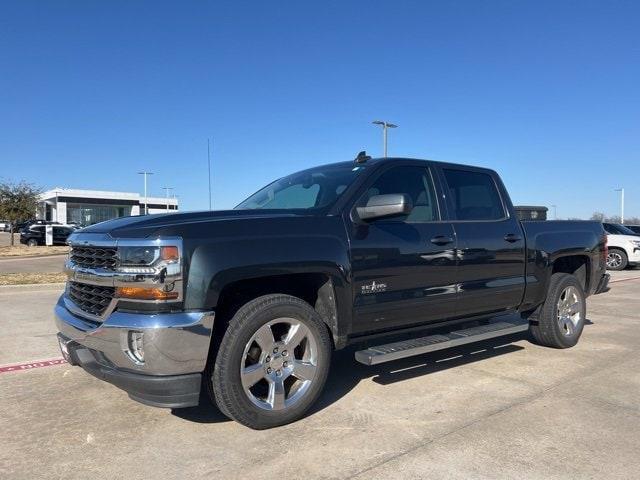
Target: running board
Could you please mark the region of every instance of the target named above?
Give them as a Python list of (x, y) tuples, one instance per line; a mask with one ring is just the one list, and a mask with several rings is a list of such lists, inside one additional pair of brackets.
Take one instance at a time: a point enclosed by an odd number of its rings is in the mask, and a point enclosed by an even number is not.
[(503, 321), (452, 331), (446, 334), (436, 334), (372, 347), (355, 352), (355, 359), (359, 362), (366, 365), (374, 365), (399, 359), (413, 356), (498, 337), (526, 331), (530, 328), (528, 320), (515, 319), (511, 321)]

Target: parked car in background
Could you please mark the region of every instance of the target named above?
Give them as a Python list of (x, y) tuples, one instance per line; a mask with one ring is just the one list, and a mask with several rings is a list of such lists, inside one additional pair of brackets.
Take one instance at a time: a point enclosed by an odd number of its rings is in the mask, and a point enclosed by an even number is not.
[(640, 263), (640, 235), (624, 225), (608, 223), (602, 223), (608, 238), (607, 269), (616, 271), (623, 270), (629, 266), (634, 266)]
[(639, 235), (640, 235), (640, 225), (625, 225), (625, 227), (626, 227), (634, 232)]
[[(32, 225), (21, 230), (20, 235), (20, 243), (30, 246), (35, 246), (46, 245), (46, 225)], [(67, 239), (74, 230), (74, 228), (70, 226), (60, 225), (53, 225), (53, 245), (67, 245)]]
[(10, 222), (2, 220), (0, 220), (0, 231), (9, 231), (10, 227)]

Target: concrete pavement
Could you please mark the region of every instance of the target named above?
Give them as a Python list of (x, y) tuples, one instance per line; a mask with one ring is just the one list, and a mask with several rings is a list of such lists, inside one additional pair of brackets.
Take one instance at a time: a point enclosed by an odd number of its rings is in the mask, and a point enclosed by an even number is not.
[[(353, 361), (353, 349), (335, 353), (325, 394), (310, 414), (299, 422), (273, 430), (256, 432), (226, 420), (213, 406), (171, 411), (143, 406), (132, 401), (123, 392), (84, 373), (81, 369), (62, 365), (0, 374), (0, 478), (181, 478), (525, 478), (635, 478), (640, 468), (640, 312), (640, 271), (615, 272), (611, 292), (588, 299), (588, 321), (579, 345), (569, 350), (555, 350), (534, 345), (523, 336), (515, 336), (368, 368)], [(59, 357), (50, 310), (61, 289), (35, 288), (0, 288), (0, 364)]]

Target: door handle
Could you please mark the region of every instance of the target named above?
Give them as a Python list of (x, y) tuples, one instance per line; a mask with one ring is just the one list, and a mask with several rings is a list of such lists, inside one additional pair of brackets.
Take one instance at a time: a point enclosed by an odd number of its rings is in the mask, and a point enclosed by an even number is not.
[(518, 242), (518, 241), (522, 240), (522, 237), (518, 235), (514, 234), (508, 234), (504, 236), (504, 240), (510, 243)]
[(453, 238), (443, 235), (433, 237), (430, 241), (430, 242), (436, 245), (445, 245), (451, 243), (453, 243)]

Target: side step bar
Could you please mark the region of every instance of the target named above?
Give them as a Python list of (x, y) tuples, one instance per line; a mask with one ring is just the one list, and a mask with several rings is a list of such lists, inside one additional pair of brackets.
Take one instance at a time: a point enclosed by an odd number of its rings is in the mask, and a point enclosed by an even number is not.
[(436, 334), (372, 347), (355, 352), (355, 359), (359, 362), (366, 365), (374, 365), (399, 359), (440, 350), (502, 336), (527, 331), (529, 327), (528, 320), (515, 319), (508, 321), (503, 321), (452, 331), (446, 334)]

